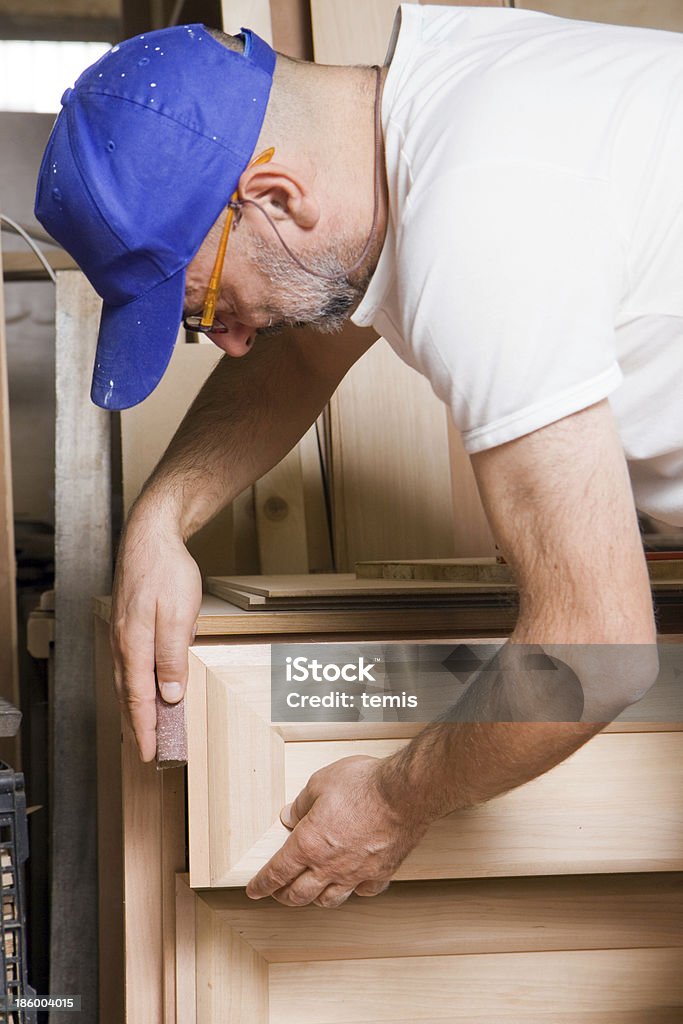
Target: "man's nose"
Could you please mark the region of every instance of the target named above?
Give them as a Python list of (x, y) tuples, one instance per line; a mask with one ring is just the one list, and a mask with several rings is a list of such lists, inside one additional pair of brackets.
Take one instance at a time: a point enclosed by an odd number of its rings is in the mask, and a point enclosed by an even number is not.
[(227, 324), (229, 330), (224, 333), (207, 334), (209, 338), (220, 348), (232, 357), (240, 357), (247, 354), (251, 346), (255, 331), (252, 327), (234, 321)]

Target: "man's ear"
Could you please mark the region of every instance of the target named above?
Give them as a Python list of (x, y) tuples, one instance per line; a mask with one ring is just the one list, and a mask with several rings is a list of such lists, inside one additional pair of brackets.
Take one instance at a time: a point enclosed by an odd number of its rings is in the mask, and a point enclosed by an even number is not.
[(240, 178), (238, 189), (238, 198), (254, 200), (264, 207), (272, 218), (277, 221), (292, 220), (300, 229), (309, 230), (315, 227), (320, 217), (320, 208), (304, 176), (284, 165), (270, 163), (263, 165), (257, 164), (247, 168)]

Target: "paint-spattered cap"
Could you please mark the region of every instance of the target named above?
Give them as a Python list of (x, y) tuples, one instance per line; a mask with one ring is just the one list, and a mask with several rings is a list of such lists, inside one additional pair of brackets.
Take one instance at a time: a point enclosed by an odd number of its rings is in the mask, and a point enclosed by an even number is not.
[(170, 360), (182, 314), (186, 268), (229, 199), (256, 146), (268, 102), (276, 53), (254, 33), (243, 29), (244, 53), (225, 48), (199, 24), (172, 28), (137, 36), (116, 46), (82, 74), (72, 89), (67, 89), (40, 167), (35, 214), (49, 233), (72, 255), (104, 300), (91, 393), (92, 401), (106, 409), (123, 409), (139, 403), (156, 387)]

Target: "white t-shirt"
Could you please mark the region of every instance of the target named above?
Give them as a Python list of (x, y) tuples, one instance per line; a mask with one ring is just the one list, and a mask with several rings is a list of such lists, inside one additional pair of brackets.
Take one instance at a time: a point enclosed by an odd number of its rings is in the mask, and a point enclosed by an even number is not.
[(389, 196), (387, 236), (374, 276), (352, 320), (359, 325), (372, 324), (403, 359), (429, 379), (436, 394), (449, 405), (470, 454), (513, 440), (609, 396), (629, 464), (637, 507), (667, 522), (683, 525), (683, 34), (574, 21), (518, 9), (402, 6), (397, 17), (382, 108)]

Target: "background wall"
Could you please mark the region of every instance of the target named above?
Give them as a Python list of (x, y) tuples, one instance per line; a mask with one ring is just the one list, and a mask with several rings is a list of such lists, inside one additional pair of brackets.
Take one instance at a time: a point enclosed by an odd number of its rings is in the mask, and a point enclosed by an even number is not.
[[(51, 282), (8, 282), (5, 287), (15, 517), (54, 523), (54, 287)], [(54, 119), (52, 114), (1, 113), (0, 121), (0, 210), (23, 225), (39, 230), (39, 226), (33, 215), (34, 189), (41, 157)], [(3, 230), (3, 251), (27, 250), (23, 240)]]

